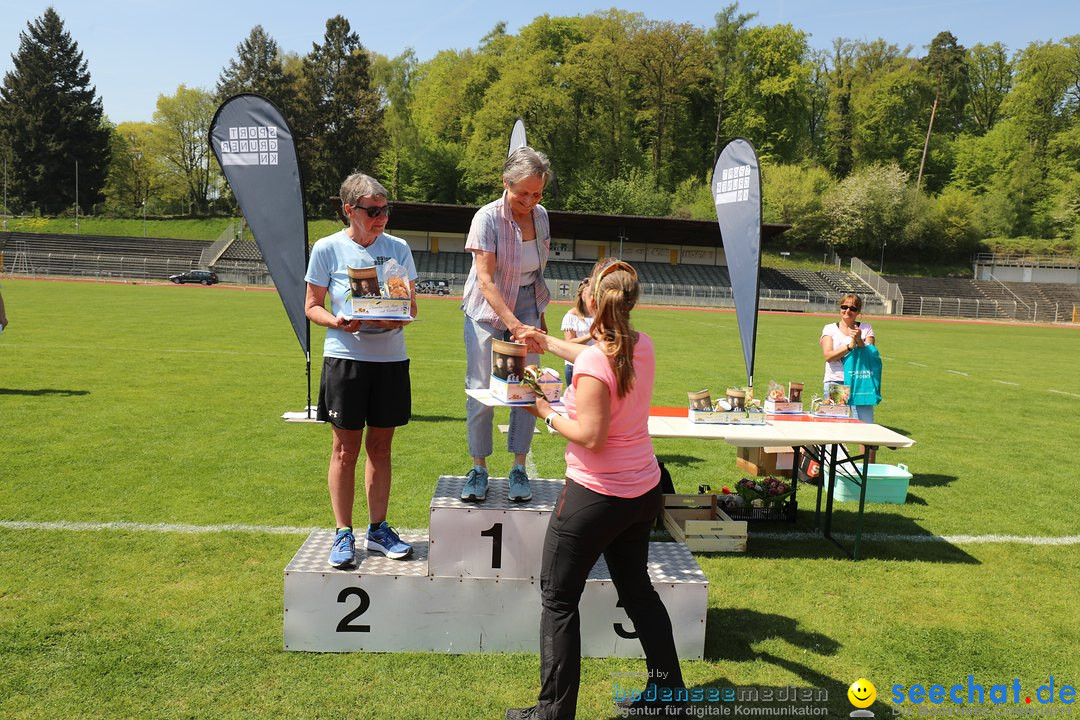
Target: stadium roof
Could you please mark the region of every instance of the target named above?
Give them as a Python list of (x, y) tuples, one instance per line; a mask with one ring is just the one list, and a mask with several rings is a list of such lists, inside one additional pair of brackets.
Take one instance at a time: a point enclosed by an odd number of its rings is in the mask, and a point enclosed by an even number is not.
[[(621, 235), (624, 242), (635, 243), (652, 243), (704, 247), (719, 247), (723, 244), (717, 222), (676, 218), (617, 215), (607, 215), (549, 210), (553, 238), (618, 242)], [(388, 226), (390, 233), (396, 229), (417, 231), (466, 233), (478, 207), (470, 206), (399, 201), (393, 203), (394, 207)], [(791, 225), (781, 224), (763, 224), (762, 241), (767, 242), (783, 233)]]

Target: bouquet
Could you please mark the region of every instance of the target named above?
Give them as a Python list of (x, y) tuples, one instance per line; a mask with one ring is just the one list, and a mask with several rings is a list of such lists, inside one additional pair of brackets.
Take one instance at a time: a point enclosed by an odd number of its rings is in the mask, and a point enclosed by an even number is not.
[(739, 496), (743, 498), (747, 505), (758, 507), (780, 506), (794, 494), (794, 489), (786, 482), (770, 476), (757, 480), (743, 478), (737, 483), (736, 490)]

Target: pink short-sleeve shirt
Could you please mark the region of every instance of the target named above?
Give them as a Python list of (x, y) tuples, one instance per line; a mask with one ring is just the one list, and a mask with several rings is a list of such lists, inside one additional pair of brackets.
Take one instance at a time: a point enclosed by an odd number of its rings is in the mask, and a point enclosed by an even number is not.
[[(648, 428), (649, 409), (655, 376), (655, 352), (651, 337), (640, 332), (634, 353), (635, 381), (629, 393), (623, 398), (617, 397), (617, 383), (611, 362), (599, 346), (586, 347), (574, 362), (574, 386), (584, 376), (595, 377), (607, 386), (611, 405), (611, 416), (607, 442), (602, 450), (594, 452), (570, 441), (566, 448), (567, 478), (600, 494), (628, 498), (637, 497), (651, 490), (659, 481), (659, 470)], [(567, 392), (565, 402), (570, 418), (577, 419), (576, 389), (572, 387)]]

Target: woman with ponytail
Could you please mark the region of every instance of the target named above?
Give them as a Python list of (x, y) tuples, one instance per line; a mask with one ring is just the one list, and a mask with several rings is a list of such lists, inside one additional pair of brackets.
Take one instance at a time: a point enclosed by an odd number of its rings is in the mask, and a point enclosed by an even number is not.
[(590, 347), (534, 332), (529, 335), (542, 349), (574, 364), (573, 382), (564, 399), (567, 415), (556, 414), (542, 397), (530, 411), (566, 438), (566, 483), (547, 530), (542, 559), (541, 690), (535, 707), (507, 710), (506, 718), (562, 719), (575, 717), (580, 675), (580, 629), (579, 602), (588, 575), (600, 555), (604, 556), (620, 600), (639, 636), (646, 658), (650, 686), (631, 707), (663, 708), (672, 717), (684, 708), (686, 695), (668, 613), (651, 584), (647, 570), (649, 533), (662, 508), (659, 468), (648, 431), (648, 418), (655, 373), (655, 354), (651, 337), (632, 329), (629, 316), (639, 297), (637, 274), (630, 264), (610, 258), (595, 265), (584, 293), (589, 313), (594, 319), (590, 332), (597, 344)]

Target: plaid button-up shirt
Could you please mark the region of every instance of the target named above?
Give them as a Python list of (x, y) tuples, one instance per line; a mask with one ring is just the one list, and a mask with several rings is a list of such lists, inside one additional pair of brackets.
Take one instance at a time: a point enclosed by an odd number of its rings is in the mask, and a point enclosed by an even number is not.
[[(494, 252), (496, 256), (494, 281), (504, 301), (513, 309), (519, 288), (522, 237), (519, 227), (514, 220), (504, 191), (502, 197), (480, 208), (474, 216), (466, 242), (465, 249), (472, 252)], [(549, 257), (551, 237), (547, 211), (539, 204), (532, 211), (540, 267), (534, 284), (538, 311), (543, 314), (550, 300), (550, 294), (543, 279), (543, 272)], [(488, 323), (504, 331), (507, 327), (487, 302), (478, 286), (475, 258), (465, 285), (462, 308), (466, 315), (480, 322)]]

